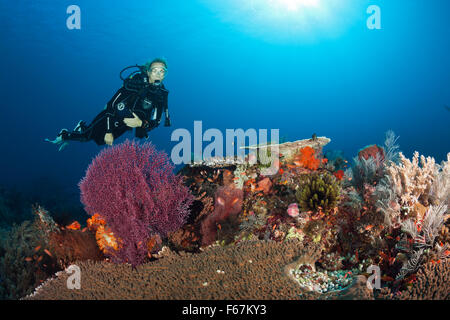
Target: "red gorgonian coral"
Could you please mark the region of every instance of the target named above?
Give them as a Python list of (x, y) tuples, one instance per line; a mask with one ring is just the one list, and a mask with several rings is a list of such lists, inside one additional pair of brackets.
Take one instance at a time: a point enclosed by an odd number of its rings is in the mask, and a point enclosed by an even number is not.
[(113, 262), (127, 262), (135, 266), (144, 262), (148, 249), (147, 243), (153, 236), (157, 235), (163, 238), (170, 232), (175, 231), (183, 225), (189, 213), (189, 207), (194, 199), (188, 188), (183, 185), (181, 177), (173, 174), (173, 167), (170, 163), (167, 155), (163, 152), (158, 152), (151, 143), (140, 143), (127, 141), (114, 147), (105, 149), (93, 160), (79, 185), (81, 190), (81, 201), (85, 206), (85, 210), (92, 216), (97, 213), (103, 218), (115, 237), (121, 240), (118, 250), (109, 250)]

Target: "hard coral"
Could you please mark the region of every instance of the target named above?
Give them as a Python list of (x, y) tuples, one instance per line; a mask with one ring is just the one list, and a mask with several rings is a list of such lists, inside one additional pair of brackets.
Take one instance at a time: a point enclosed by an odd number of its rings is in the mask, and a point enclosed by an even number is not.
[(144, 262), (147, 255), (147, 244), (151, 237), (157, 234), (162, 238), (167, 236), (169, 232), (175, 231), (183, 225), (189, 213), (188, 209), (194, 199), (187, 188), (183, 185), (182, 178), (173, 174), (173, 167), (165, 153), (157, 151), (149, 142), (141, 145), (136, 142), (127, 141), (114, 147), (105, 149), (93, 160), (80, 184), (82, 202), (85, 206), (85, 210), (91, 215), (99, 213), (116, 238), (121, 240), (123, 245), (116, 251), (109, 253), (114, 262), (128, 262), (135, 266)]
[(415, 151), (412, 161), (408, 159), (401, 153), (399, 154), (401, 163), (398, 165), (392, 163), (387, 169), (392, 182), (392, 185), (398, 197), (402, 206), (411, 207), (420, 200), (424, 205), (428, 206), (428, 197), (435, 178), (436, 166), (434, 158), (430, 157), (425, 158), (422, 154), (420, 158), (421, 167), (419, 164), (419, 153)]
[(434, 183), (431, 189), (431, 195), (435, 203), (442, 203), (446, 204), (450, 209), (450, 152), (447, 155), (447, 161), (443, 161), (440, 166), (438, 164), (435, 173), (435, 178)]
[(299, 299), (302, 292), (300, 286), (289, 278), (285, 272), (285, 266), (297, 261), (309, 261), (314, 262), (320, 252), (316, 246), (304, 246), (296, 239), (285, 242), (245, 241), (236, 246), (212, 246), (207, 248), (200, 254), (178, 253), (168, 250), (161, 251), (162, 258), (147, 264), (138, 266), (136, 270), (126, 265), (118, 265), (105, 262), (82, 262), (78, 264), (83, 276), (81, 290), (71, 290), (67, 288), (67, 278), (71, 275), (64, 272), (59, 273), (55, 279), (46, 283), (26, 299), (70, 299), (93, 299), (97, 300), (114, 299), (218, 299), (233, 300), (240, 299), (249, 300), (284, 299)]
[(450, 300), (450, 260), (447, 260), (440, 263), (427, 263), (422, 267), (407, 285), (408, 290), (399, 291), (395, 292), (388, 288), (382, 288), (381, 292), (377, 295), (376, 299), (397, 300)]
[(322, 174), (314, 173), (308, 176), (301, 187), (297, 190), (296, 195), (299, 205), (303, 211), (312, 211), (316, 212), (320, 210), (326, 213), (331, 211), (338, 203), (340, 192), (340, 186), (335, 177), (327, 172)]

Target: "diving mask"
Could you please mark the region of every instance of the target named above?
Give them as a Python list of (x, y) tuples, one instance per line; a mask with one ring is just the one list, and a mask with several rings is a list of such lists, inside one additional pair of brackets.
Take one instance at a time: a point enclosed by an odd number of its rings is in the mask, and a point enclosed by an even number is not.
[(152, 67), (150, 70), (150, 71), (152, 75), (161, 76), (165, 76), (167, 72), (167, 69), (164, 67)]

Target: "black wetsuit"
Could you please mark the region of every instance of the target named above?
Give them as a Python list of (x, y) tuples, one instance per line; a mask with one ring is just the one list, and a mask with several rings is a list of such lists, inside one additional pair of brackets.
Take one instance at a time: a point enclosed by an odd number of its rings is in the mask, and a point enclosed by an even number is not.
[(135, 136), (139, 138), (148, 138), (148, 132), (159, 125), (164, 112), (165, 114), (165, 126), (170, 126), (170, 119), (168, 111), (168, 92), (162, 83), (158, 84), (150, 84), (147, 77), (140, 73), (131, 78), (125, 81), (124, 84), (116, 93), (107, 104), (104, 110), (95, 117), (91, 124), (79, 131), (65, 132), (62, 136), (63, 140), (73, 140), (83, 142), (93, 140), (99, 145), (105, 145), (104, 137), (106, 133), (112, 133), (115, 140), (127, 131), (133, 130), (123, 122), (123, 118), (133, 118), (133, 112), (137, 115), (143, 124), (135, 130)]

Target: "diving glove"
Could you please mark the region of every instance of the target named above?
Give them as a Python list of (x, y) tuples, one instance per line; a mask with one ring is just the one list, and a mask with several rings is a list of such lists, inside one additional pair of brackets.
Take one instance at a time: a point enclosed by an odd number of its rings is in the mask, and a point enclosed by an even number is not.
[(58, 151), (62, 151), (68, 144), (68, 142), (63, 139), (63, 136), (65, 136), (68, 134), (68, 130), (63, 128), (54, 140), (46, 139), (44, 140), (47, 142), (53, 143), (54, 144), (59, 145), (59, 147)]

